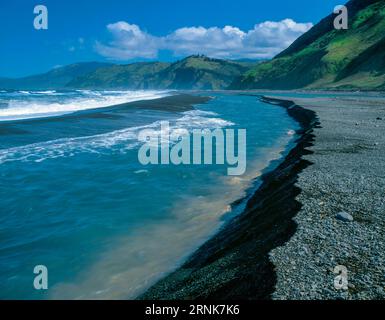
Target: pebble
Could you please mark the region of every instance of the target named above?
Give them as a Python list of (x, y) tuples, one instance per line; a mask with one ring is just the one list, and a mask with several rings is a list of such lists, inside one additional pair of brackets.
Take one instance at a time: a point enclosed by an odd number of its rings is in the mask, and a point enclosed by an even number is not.
[(346, 222), (352, 222), (354, 220), (353, 216), (343, 211), (338, 213), (337, 212), (336, 218), (339, 220)]
[(379, 295), (383, 296), (384, 294), (384, 290), (381, 286), (377, 286), (376, 290)]
[[(378, 113), (378, 107), (376, 102), (367, 107), (363, 106), (356, 109), (347, 109), (348, 105), (341, 102), (327, 107), (323, 105), (315, 108), (325, 129), (315, 131), (316, 138), (313, 150), (314, 154), (305, 157), (315, 163), (301, 172), (297, 185), (303, 192), (296, 198), (303, 206), (294, 219), (298, 225), (296, 232), (285, 245), (274, 249), (274, 257), (270, 259), (275, 266), (277, 281), (272, 298), (277, 300), (288, 299), (311, 299), (334, 300), (339, 298), (352, 300), (385, 299), (385, 249), (384, 232), (385, 228), (384, 207), (385, 203), (384, 192), (385, 179), (384, 175), (385, 149), (381, 148), (385, 142), (385, 135), (378, 131), (385, 123), (385, 116)], [(335, 275), (333, 271), (336, 265), (344, 265), (348, 270), (348, 291), (343, 291), (334, 289)], [(358, 144), (365, 147), (353, 151), (358, 152), (344, 153), (346, 146), (354, 144), (359, 140)], [(372, 120), (361, 120), (363, 108), (367, 118)], [(371, 221), (371, 223), (354, 223), (360, 221)], [(376, 117), (382, 117), (383, 121), (376, 121)], [(291, 259), (295, 261), (295, 266), (290, 264)], [(363, 134), (356, 135), (361, 129)], [(330, 152), (318, 152), (329, 149)], [(307, 254), (304, 246), (310, 250)], [(312, 290), (315, 284), (318, 290)], [(306, 293), (303, 297), (299, 292)]]

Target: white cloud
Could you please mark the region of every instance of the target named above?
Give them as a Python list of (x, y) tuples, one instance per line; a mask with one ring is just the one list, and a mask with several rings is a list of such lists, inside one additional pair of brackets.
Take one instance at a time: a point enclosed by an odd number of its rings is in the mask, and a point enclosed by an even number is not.
[(143, 31), (135, 24), (129, 24), (123, 21), (121, 21), (116, 23), (107, 25), (107, 29), (111, 33), (113, 40), (106, 45), (99, 42), (96, 43), (96, 51), (103, 56), (113, 59), (122, 60), (127, 60), (140, 57), (143, 58), (156, 58), (160, 44), (159, 42), (160, 38), (152, 36)]
[(198, 27), (182, 28), (165, 37), (165, 43), (167, 48), (173, 51), (175, 55), (186, 55), (199, 53), (208, 55), (214, 57), (231, 57), (240, 54), (243, 49), (243, 41), (245, 36), (244, 32), (237, 28), (227, 26), (222, 29), (216, 27), (208, 28)]
[(223, 58), (270, 58), (289, 46), (294, 40), (312, 27), (312, 23), (298, 23), (289, 18), (278, 22), (268, 21), (255, 25), (252, 30), (244, 31), (236, 27), (230, 26), (225, 26), (224, 28), (212, 27), (208, 28), (200, 27), (186, 27), (178, 29), (171, 33), (162, 37), (157, 37), (143, 31), (137, 25), (129, 24), (123, 21), (108, 25), (107, 28), (112, 37), (112, 41), (107, 44), (97, 42), (96, 47), (97, 52), (102, 55), (109, 58), (119, 60), (128, 60), (134, 58), (156, 58), (158, 54), (159, 50), (171, 50), (175, 56), (180, 56), (194, 54), (204, 54), (212, 57)]

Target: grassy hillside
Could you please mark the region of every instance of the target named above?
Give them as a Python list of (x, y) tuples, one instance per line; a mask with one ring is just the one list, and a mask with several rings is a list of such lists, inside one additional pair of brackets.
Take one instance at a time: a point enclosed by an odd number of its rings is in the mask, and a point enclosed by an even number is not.
[(162, 63), (158, 62), (142, 63), (135, 63), (127, 65), (117, 65), (99, 69), (75, 79), (68, 84), (68, 87), (85, 88), (114, 88), (137, 89), (225, 89), (238, 77), (247, 70), (250, 69), (251, 62), (236, 62), (209, 58), (204, 56), (191, 56), (174, 63)]
[(349, 30), (334, 30), (333, 25), (334, 15), (330, 15), (297, 40), (287, 49), (270, 61), (262, 63), (249, 71), (235, 81), (230, 87), (234, 89), (250, 89), (254, 88), (269, 89), (294, 89), (303, 88), (379, 90), (384, 88), (385, 84), (385, 4), (385, 0), (353, 0), (347, 4), (349, 11)]
[(130, 89), (134, 90), (143, 89), (226, 89), (235, 79), (254, 66), (256, 62), (246, 61), (245, 62), (214, 59), (203, 56), (191, 56), (174, 63), (152, 62), (141, 62), (124, 65), (116, 65), (112, 64), (91, 62), (92, 63), (80, 63), (58, 68), (43, 74), (17, 79), (12, 79), (0, 78), (0, 89), (20, 89), (31, 90), (35, 89), (39, 90), (46, 89), (71, 89), (75, 88), (90, 89)]
[(135, 63), (127, 65), (115, 65), (97, 69), (95, 71), (79, 77), (68, 83), (66, 87), (83, 88), (102, 88), (106, 89), (117, 88), (144, 89), (147, 89), (154, 86), (154, 75), (168, 67), (171, 64), (158, 62), (151, 62), (147, 63)]
[(249, 69), (248, 63), (243, 63), (209, 58), (204, 56), (192, 56), (175, 63), (159, 73), (156, 77), (156, 81), (159, 87), (164, 87), (172, 89), (200, 89), (204, 90), (211, 89), (224, 89), (228, 87), (236, 77), (240, 76), (244, 72)]

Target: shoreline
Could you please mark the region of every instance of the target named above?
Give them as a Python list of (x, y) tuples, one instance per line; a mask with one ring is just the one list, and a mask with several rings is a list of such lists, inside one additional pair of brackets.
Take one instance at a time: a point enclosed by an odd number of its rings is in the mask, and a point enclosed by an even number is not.
[[(205, 242), (218, 232), (221, 226), (233, 216), (242, 211), (246, 201), (235, 207), (235, 202), (252, 194), (253, 182), (267, 165), (275, 161), (274, 168), (291, 148), (297, 136), (286, 134), (286, 130), (282, 130), (282, 134), (275, 131), (269, 134), (277, 137), (283, 142), (266, 146), (265, 151), (257, 157), (249, 157), (248, 174), (239, 179), (221, 175), (206, 187), (204, 196), (200, 197), (193, 196), (189, 197), (184, 196), (178, 201), (173, 201), (169, 212), (172, 217), (172, 224), (167, 221), (162, 222), (148, 223), (143, 227), (139, 226), (130, 234), (123, 236), (119, 239), (119, 245), (114, 245), (113, 249), (100, 254), (99, 264), (94, 262), (92, 272), (86, 271), (70, 284), (71, 290), (61, 286), (52, 297), (57, 298), (67, 297), (96, 298), (131, 299), (145, 292), (147, 288), (161, 279), (180, 265)], [(256, 104), (268, 114), (272, 113), (282, 119), (287, 129), (296, 129), (300, 127), (286, 114), (285, 110), (279, 107), (274, 107), (258, 102), (254, 96), (247, 99), (251, 105)], [(104, 279), (104, 284), (92, 288), (92, 279), (87, 277), (88, 273), (95, 274)], [(108, 274), (105, 270), (108, 263), (118, 266), (123, 270), (115, 275)], [(122, 285), (118, 285), (117, 295), (111, 295), (109, 290), (113, 285), (120, 276)], [(266, 127), (271, 129), (270, 125), (261, 125), (261, 127), (254, 125), (254, 131)], [(82, 294), (91, 287), (92, 295)], [(226, 116), (217, 115), (221, 118), (228, 119), (229, 111)], [(243, 110), (247, 110), (250, 104), (244, 104)], [(140, 269), (135, 269), (135, 263), (140, 264)], [(277, 130), (282, 128), (278, 125), (274, 125)], [(215, 107), (206, 109), (215, 111)], [(219, 186), (224, 193), (218, 191)], [(290, 147), (286, 142), (290, 140)], [(136, 262), (138, 258), (140, 256), (140, 262)], [(126, 286), (126, 290), (119, 288)], [(195, 106), (199, 110), (201, 106)], [(72, 296), (67, 293), (72, 292)], [(131, 267), (126, 269), (127, 265)]]
[(43, 122), (56, 121), (59, 119), (73, 119), (85, 117), (92, 117), (96, 115), (123, 110), (126, 108), (162, 111), (179, 113), (193, 110), (195, 105), (203, 104), (206, 103), (213, 98), (209, 96), (197, 96), (185, 93), (177, 93), (173, 92), (172, 94), (163, 97), (148, 99), (141, 99), (133, 101), (111, 105), (107, 105), (102, 107), (76, 110), (70, 111), (63, 111), (63, 113), (51, 114), (21, 118), (0, 120), (0, 123), (6, 125), (11, 125), (14, 123), (20, 124), (38, 122)]
[(315, 112), (296, 105), (292, 101), (261, 97), (262, 102), (278, 105), (285, 108), (290, 116), (298, 122), (301, 128), (296, 133), (300, 135), (294, 146), (279, 165), (273, 171), (262, 174), (260, 187), (256, 191), (248, 200), (244, 211), (228, 221), (221, 230), (198, 249), (183, 265), (151, 287), (137, 299), (153, 299), (157, 300), (170, 299), (269, 299), (273, 293), (276, 280), (274, 267), (269, 260), (269, 252), (288, 241), (295, 231), (296, 225), (292, 219), (297, 213), (301, 206), (295, 199), (300, 191), (295, 185), (299, 173), (311, 163), (302, 159), (302, 156), (309, 153), (306, 148), (312, 145), (314, 137), (312, 133), (313, 129), (318, 123)]

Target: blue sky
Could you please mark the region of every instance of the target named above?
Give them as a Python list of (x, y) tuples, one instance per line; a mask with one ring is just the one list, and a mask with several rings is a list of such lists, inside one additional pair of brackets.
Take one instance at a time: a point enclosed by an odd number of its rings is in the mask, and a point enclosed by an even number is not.
[[(192, 1), (156, 0), (97, 0), (68, 0), (64, 1), (52, 0), (0, 0), (0, 77), (18, 77), (47, 71), (57, 66), (83, 61), (108, 61), (120, 63), (147, 60), (157, 60), (170, 61), (191, 54), (199, 53), (221, 58), (268, 58), (277, 53), (326, 15), (332, 12), (334, 7), (345, 2), (344, 0), (235, 0), (198, 0)], [(33, 9), (38, 3), (48, 7), (48, 30), (34, 30), (33, 25)]]

